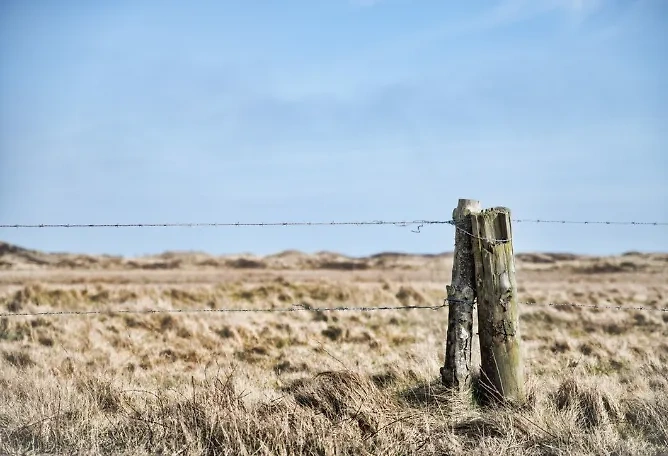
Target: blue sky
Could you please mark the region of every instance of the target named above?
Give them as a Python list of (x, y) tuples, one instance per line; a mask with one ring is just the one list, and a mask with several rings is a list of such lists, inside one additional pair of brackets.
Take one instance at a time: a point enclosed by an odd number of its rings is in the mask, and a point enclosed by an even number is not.
[[(476, 198), (486, 206), (508, 206), (517, 218), (668, 221), (668, 1), (516, 0), (458, 2), (409, 0), (201, 1), (197, 2), (129, 0), (112, 2), (4, 0), (0, 6), (0, 223), (221, 222), (448, 219), (459, 198)], [(398, 227), (312, 228), (0, 229), (0, 239), (43, 250), (135, 255), (170, 250), (200, 250), (215, 253), (251, 252), (264, 254), (292, 248), (308, 251), (333, 250), (357, 256), (382, 251), (439, 252), (453, 249), (452, 227), (435, 225), (418, 234)], [(603, 254), (634, 250), (667, 252), (666, 227), (572, 226), (517, 223), (514, 227), (516, 251), (562, 251)]]

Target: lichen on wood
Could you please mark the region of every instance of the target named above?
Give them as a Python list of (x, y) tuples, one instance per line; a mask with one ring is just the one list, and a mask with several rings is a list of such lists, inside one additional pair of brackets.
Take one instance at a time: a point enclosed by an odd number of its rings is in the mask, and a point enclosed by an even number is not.
[(473, 260), (472, 243), (470, 234), (472, 227), (471, 214), (476, 213), (480, 210), (480, 203), (474, 200), (460, 199), (458, 206), (453, 212), (453, 220), (456, 225), (455, 236), (455, 249), (453, 259), (452, 282), (447, 288), (447, 293), (449, 305), (445, 365), (440, 369), (442, 382), (447, 387), (461, 391), (469, 387), (471, 378), (471, 350), (473, 319), (473, 306), (475, 295), (475, 269)]
[(479, 333), (481, 357), (481, 377), (482, 389), (488, 399), (499, 401), (524, 402), (525, 396), (523, 362), (521, 353), (519, 319), (511, 227), (510, 210), (506, 208), (493, 208), (474, 215), (472, 219), (473, 248), (475, 267)]

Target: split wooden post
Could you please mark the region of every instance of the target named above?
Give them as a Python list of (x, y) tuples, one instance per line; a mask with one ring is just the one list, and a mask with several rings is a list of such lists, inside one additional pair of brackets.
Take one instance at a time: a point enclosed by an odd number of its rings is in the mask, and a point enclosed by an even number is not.
[(470, 386), (471, 374), (471, 351), (473, 316), (473, 303), (475, 296), (475, 274), (474, 259), (472, 249), (472, 240), (469, 234), (472, 229), (471, 215), (480, 212), (480, 202), (475, 200), (460, 199), (457, 207), (453, 212), (453, 222), (456, 226), (455, 233), (455, 246), (453, 258), (452, 282), (447, 288), (447, 293), (449, 305), (445, 361), (444, 365), (440, 370), (442, 382), (446, 387), (461, 391), (465, 390)]
[(482, 211), (472, 216), (473, 249), (475, 266), (479, 334), (481, 358), (481, 389), (486, 399), (501, 402), (523, 402), (525, 398), (523, 363), (521, 353), (519, 319), (512, 237), (510, 209), (500, 207)]

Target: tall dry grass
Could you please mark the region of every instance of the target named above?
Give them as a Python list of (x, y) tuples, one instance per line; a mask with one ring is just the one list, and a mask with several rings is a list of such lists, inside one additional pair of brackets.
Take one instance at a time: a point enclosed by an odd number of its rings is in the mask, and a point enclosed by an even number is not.
[[(661, 455), (668, 451), (668, 315), (660, 312), (600, 310), (523, 305), (521, 319), (530, 400), (521, 407), (482, 407), (475, 394), (448, 395), (438, 382), (448, 310), (344, 313), (134, 315), (113, 313), (84, 317), (13, 317), (0, 319), (0, 453), (17, 454), (371, 454), (402, 455), (412, 454)], [(20, 275), (14, 269), (0, 275), (0, 308), (9, 312), (78, 309), (284, 307), (300, 301), (311, 305), (435, 303), (442, 298), (449, 271), (446, 266), (435, 272), (411, 257), (408, 267), (329, 272), (254, 270), (244, 277), (222, 271), (217, 275), (197, 269), (173, 270), (167, 281), (164, 270), (144, 272), (139, 281), (135, 271), (107, 271), (112, 280), (104, 280), (104, 270), (91, 277), (87, 270), (41, 269), (40, 275)], [(626, 257), (598, 260), (538, 258), (518, 266), (521, 301), (564, 301), (667, 307), (668, 276), (659, 258)]]

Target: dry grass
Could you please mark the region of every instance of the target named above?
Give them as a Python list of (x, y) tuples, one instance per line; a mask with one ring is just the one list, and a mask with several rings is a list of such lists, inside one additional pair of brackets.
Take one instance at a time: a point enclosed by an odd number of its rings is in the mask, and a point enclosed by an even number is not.
[[(113, 313), (86, 317), (16, 317), (0, 319), (0, 453), (137, 454), (416, 454), (659, 455), (668, 452), (668, 314), (652, 312), (556, 308), (524, 305), (521, 318), (530, 400), (521, 408), (484, 408), (476, 404), (475, 395), (449, 396), (438, 383), (447, 318), (447, 310), (342, 313), (134, 315)], [(434, 303), (441, 301), (451, 269), (448, 255), (424, 257), (387, 254), (365, 259), (350, 259), (326, 252), (310, 257), (292, 251), (266, 258), (215, 258), (200, 254), (175, 253), (133, 260), (45, 254), (6, 247), (0, 254), (0, 309), (9, 312), (75, 309), (286, 307), (300, 301), (314, 306)], [(521, 301), (600, 303), (668, 307), (667, 256), (631, 254), (611, 259), (542, 254), (518, 256), (518, 279)]]

